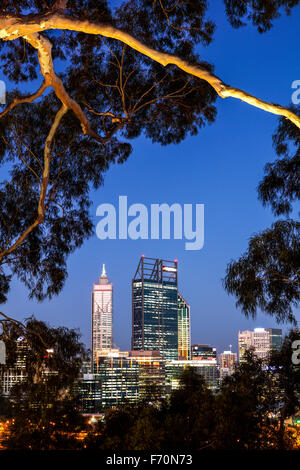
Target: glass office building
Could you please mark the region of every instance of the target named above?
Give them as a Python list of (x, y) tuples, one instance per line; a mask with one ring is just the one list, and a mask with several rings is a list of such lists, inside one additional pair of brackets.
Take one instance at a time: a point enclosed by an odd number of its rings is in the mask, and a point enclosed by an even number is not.
[(77, 387), (80, 396), (81, 410), (83, 414), (102, 414), (108, 409), (122, 402), (127, 402), (132, 403), (150, 396), (157, 398), (164, 396), (165, 392), (165, 361), (160, 355), (159, 351), (121, 351), (117, 349), (104, 352), (96, 358), (93, 364), (92, 373), (86, 373), (87, 369), (85, 365), (82, 369), (82, 375), (78, 382)]
[(111, 355), (98, 357), (96, 362), (94, 365), (94, 372), (100, 380), (101, 384), (101, 395), (102, 409), (104, 410), (113, 406), (114, 406), (123, 401), (132, 402), (137, 401), (139, 397), (139, 368), (137, 362), (130, 358), (121, 356), (123, 354), (113, 353)]
[(177, 277), (177, 261), (169, 261), (143, 257), (140, 260), (139, 264), (132, 282), (132, 350), (158, 350), (166, 360), (171, 360), (178, 359), (178, 300)]
[(101, 414), (106, 410), (122, 402), (136, 402), (139, 398), (139, 364), (133, 359), (128, 357), (128, 352), (121, 352), (117, 350), (113, 350), (104, 352), (93, 361), (92, 373), (84, 374), (81, 378), (78, 383), (82, 412), (90, 414)]
[(166, 377), (165, 372), (165, 361), (160, 354), (159, 351), (144, 351), (141, 350), (137, 351), (130, 351), (129, 356), (135, 360), (139, 367), (139, 395), (140, 399), (151, 397), (159, 398), (165, 395), (165, 381)]
[(19, 337), (15, 342), (15, 356), (14, 363), (9, 367), (5, 367), (5, 360), (0, 372), (0, 396), (1, 394), (1, 387), (3, 395), (9, 396), (10, 393), (13, 386), (20, 383), (26, 379), (27, 375), (27, 358), (29, 349), (29, 345), (27, 340), (23, 337)]
[(215, 392), (218, 390), (219, 384), (219, 373), (216, 359), (214, 360), (183, 360), (171, 361), (166, 364), (166, 376), (167, 392), (170, 393), (174, 390), (180, 388), (180, 377), (185, 368), (193, 368), (194, 371), (203, 377), (209, 389)]
[(269, 334), (269, 340), (270, 350), (273, 351), (278, 351), (281, 349), (282, 343), (282, 331), (281, 329), (267, 328), (266, 330)]
[(80, 378), (75, 389), (78, 393), (80, 397), (80, 411), (84, 414), (97, 414), (101, 413), (102, 409), (101, 383), (100, 379), (97, 375), (89, 373), (90, 374), (83, 374), (83, 377)]

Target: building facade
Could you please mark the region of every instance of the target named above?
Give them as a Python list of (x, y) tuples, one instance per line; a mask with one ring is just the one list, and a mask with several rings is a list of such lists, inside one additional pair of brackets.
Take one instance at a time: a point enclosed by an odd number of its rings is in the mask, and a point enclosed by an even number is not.
[(262, 359), (266, 359), (272, 351), (276, 351), (280, 350), (282, 343), (282, 330), (280, 329), (266, 328), (268, 329), (260, 328), (256, 328), (252, 331), (243, 331), (238, 333), (239, 357), (239, 361), (242, 362), (246, 351), (250, 348), (253, 348), (254, 353), (257, 357)]
[(98, 356), (96, 364), (94, 364), (94, 373), (99, 380), (100, 378), (101, 392), (101, 404), (102, 410), (115, 406), (121, 402), (125, 401), (130, 402), (134, 402), (138, 400), (139, 396), (139, 368), (137, 362), (128, 357), (122, 357), (122, 354), (114, 353), (105, 356)]
[(190, 322), (190, 307), (183, 297), (179, 292), (178, 295), (178, 353), (179, 359), (184, 359), (188, 360), (191, 359), (191, 345)]
[(192, 359), (195, 360), (207, 360), (216, 361), (217, 359), (217, 355), (216, 348), (210, 346), (206, 344), (195, 344), (193, 345), (192, 346)]
[(225, 351), (219, 355), (219, 365), (220, 377), (221, 379), (225, 377), (226, 376), (231, 375), (234, 371), (235, 365), (237, 362), (237, 355), (236, 353), (232, 353), (232, 351)]
[(135, 402), (140, 398), (139, 391), (139, 365), (134, 359), (129, 357), (129, 351), (122, 352), (118, 349), (102, 350), (93, 362), (91, 373), (83, 373), (77, 385), (80, 396), (81, 410), (84, 414), (100, 414), (122, 402), (126, 401), (130, 403)]
[(132, 282), (132, 350), (155, 350), (160, 351), (161, 355), (168, 360), (178, 359), (178, 299), (177, 276), (177, 261), (169, 261), (143, 257), (140, 259), (139, 264)]
[(9, 396), (10, 393), (13, 386), (18, 384), (25, 380), (27, 376), (27, 358), (29, 346), (27, 340), (23, 337), (19, 337), (15, 342), (15, 354), (16, 352), (14, 363), (7, 367), (4, 366), (1, 372), (1, 380), (2, 392), (5, 396)]
[(174, 390), (180, 388), (180, 377), (183, 371), (187, 368), (193, 368), (198, 374), (202, 376), (206, 383), (209, 389), (215, 392), (218, 390), (219, 384), (219, 373), (217, 363), (217, 359), (213, 360), (180, 360), (170, 361), (166, 363), (166, 382), (167, 392), (170, 393)]
[(164, 396), (165, 392), (166, 370), (166, 362), (159, 351), (146, 351), (141, 350), (137, 351), (130, 351), (128, 356), (138, 363), (139, 371), (139, 398), (141, 399), (149, 397), (156, 398)]
[(93, 361), (104, 350), (110, 350), (113, 346), (113, 287), (112, 283), (109, 283), (105, 269), (105, 265), (103, 265), (102, 273), (100, 277), (99, 282), (94, 284), (92, 295), (92, 355)]

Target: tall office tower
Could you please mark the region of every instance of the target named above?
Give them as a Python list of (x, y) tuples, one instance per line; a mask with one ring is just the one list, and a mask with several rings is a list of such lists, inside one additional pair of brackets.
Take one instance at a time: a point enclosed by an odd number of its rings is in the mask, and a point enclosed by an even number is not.
[(239, 352), (239, 361), (242, 362), (246, 351), (251, 347), (253, 348), (256, 356), (262, 359), (267, 358), (270, 352), (273, 351), (280, 350), (282, 342), (282, 330), (280, 329), (266, 328), (268, 329), (260, 328), (255, 328), (254, 331), (247, 331), (239, 332), (238, 336)]
[(234, 367), (237, 361), (237, 355), (236, 353), (232, 353), (231, 349), (230, 351), (225, 351), (219, 355), (219, 364), (220, 374), (221, 378), (230, 375), (234, 372)]
[(190, 306), (185, 300), (179, 292), (178, 295), (178, 351), (179, 359), (184, 359), (189, 360), (191, 357), (191, 350), (190, 327)]
[(134, 277), (132, 281), (132, 350), (157, 350), (161, 352), (162, 357), (168, 360), (178, 359), (178, 310), (177, 267), (177, 261), (169, 261), (151, 258), (145, 258), (143, 255), (140, 260)]
[(100, 276), (99, 283), (94, 284), (92, 295), (92, 357), (94, 362), (99, 354), (100, 355), (102, 350), (107, 350), (112, 348), (113, 319), (113, 303), (112, 299), (113, 295), (113, 285), (108, 280), (105, 269), (104, 263), (101, 276)]

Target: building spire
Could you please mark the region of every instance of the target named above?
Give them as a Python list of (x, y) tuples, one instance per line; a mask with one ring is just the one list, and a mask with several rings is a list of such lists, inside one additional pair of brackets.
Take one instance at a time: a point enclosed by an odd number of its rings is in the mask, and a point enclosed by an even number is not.
[(108, 282), (108, 278), (106, 273), (105, 264), (103, 264), (102, 267), (102, 273), (99, 280), (100, 284), (107, 284)]
[(102, 267), (102, 272), (101, 277), (107, 277), (105, 268), (105, 264), (103, 264)]

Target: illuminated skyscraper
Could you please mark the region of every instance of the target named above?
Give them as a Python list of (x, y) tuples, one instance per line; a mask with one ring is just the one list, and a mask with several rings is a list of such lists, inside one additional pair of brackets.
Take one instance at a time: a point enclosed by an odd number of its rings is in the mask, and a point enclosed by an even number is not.
[(132, 350), (159, 350), (163, 358), (171, 360), (178, 359), (178, 300), (177, 277), (177, 261), (170, 261), (141, 257), (139, 264), (132, 282)]
[(111, 349), (113, 341), (112, 339), (113, 329), (113, 285), (108, 280), (105, 269), (104, 263), (101, 276), (100, 276), (99, 283), (94, 284), (92, 295), (92, 354), (93, 360), (96, 360), (97, 355), (101, 355), (101, 351)]
[(187, 360), (191, 358), (191, 351), (190, 328), (190, 306), (185, 300), (179, 292), (178, 295), (178, 351), (179, 359), (185, 359)]

